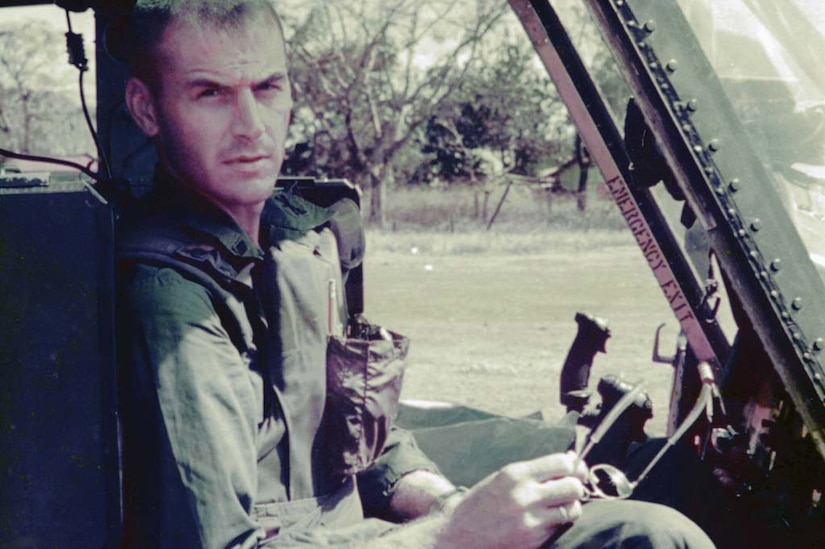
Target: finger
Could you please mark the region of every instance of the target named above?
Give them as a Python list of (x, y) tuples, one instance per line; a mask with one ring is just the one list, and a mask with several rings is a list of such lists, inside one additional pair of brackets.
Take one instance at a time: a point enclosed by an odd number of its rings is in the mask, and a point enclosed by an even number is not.
[(536, 487), (539, 505), (546, 506), (555, 506), (562, 505), (578, 501), (584, 498), (586, 493), (584, 485), (578, 478), (572, 476), (543, 482)]
[(559, 529), (575, 521), (581, 516), (582, 510), (581, 506), (577, 501), (568, 505), (536, 509), (524, 515), (518, 529), (520, 533), (519, 540), (523, 542), (511, 546), (532, 547), (545, 546), (544, 542)]
[(553, 528), (574, 522), (581, 516), (582, 510), (580, 502), (577, 501), (566, 504), (547, 508), (544, 514), (544, 523), (547, 528)]
[(525, 478), (530, 478), (539, 482), (560, 478), (572, 475), (577, 471), (576, 456), (573, 452), (546, 455), (532, 460), (516, 463), (509, 466), (518, 474), (523, 474)]
[(589, 475), (589, 471), (588, 466), (584, 461), (576, 457), (573, 463), (574, 470), (571, 476), (574, 476), (578, 478), (583, 482), (585, 482)]
[(571, 523), (577, 520), (581, 517), (582, 509), (581, 504), (578, 500), (565, 505), (556, 507), (555, 508), (559, 514), (559, 518), (560, 524), (566, 524)]

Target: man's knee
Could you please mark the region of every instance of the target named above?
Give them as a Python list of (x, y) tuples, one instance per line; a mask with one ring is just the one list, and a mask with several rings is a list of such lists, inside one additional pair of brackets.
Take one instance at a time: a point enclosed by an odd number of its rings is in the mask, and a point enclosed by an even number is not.
[(628, 514), (632, 517), (624, 525), (625, 547), (651, 548), (713, 548), (714, 544), (699, 526), (679, 512), (669, 507), (657, 504), (637, 502), (625, 502), (633, 505), (634, 509), (629, 509)]
[(698, 526), (682, 514), (668, 507), (644, 502), (628, 501), (594, 501), (585, 505), (581, 518), (574, 524), (549, 547), (556, 549), (610, 548), (669, 549), (698, 549), (713, 548), (714, 544)]

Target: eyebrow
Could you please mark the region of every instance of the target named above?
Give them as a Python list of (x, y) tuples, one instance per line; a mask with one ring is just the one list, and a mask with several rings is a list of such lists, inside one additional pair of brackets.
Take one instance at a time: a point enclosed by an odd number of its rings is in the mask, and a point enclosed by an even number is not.
[[(217, 80), (206, 77), (200, 77), (189, 81), (185, 84), (187, 88), (220, 88), (233, 87), (228, 85)], [(281, 83), (287, 79), (287, 74), (280, 72), (276, 72), (260, 80), (254, 81), (251, 87), (256, 88), (262, 85)]]

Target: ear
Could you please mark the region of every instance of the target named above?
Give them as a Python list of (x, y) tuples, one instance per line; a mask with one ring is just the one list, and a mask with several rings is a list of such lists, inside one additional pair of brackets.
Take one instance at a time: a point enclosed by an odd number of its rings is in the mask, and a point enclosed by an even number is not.
[(142, 131), (149, 137), (155, 137), (159, 131), (158, 119), (154, 96), (148, 85), (140, 79), (132, 77), (127, 82), (125, 92), (125, 102), (135, 122)]

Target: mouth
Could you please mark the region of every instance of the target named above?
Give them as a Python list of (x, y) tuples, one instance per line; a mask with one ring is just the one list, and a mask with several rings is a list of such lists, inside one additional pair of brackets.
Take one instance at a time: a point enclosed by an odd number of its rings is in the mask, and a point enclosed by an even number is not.
[(244, 154), (231, 157), (224, 161), (224, 165), (235, 173), (244, 177), (259, 177), (265, 175), (270, 175), (274, 170), (273, 156), (268, 154), (260, 153)]
[(225, 164), (241, 167), (253, 167), (261, 164), (271, 159), (271, 156), (267, 154), (245, 154), (233, 157), (232, 157), (224, 161)]

